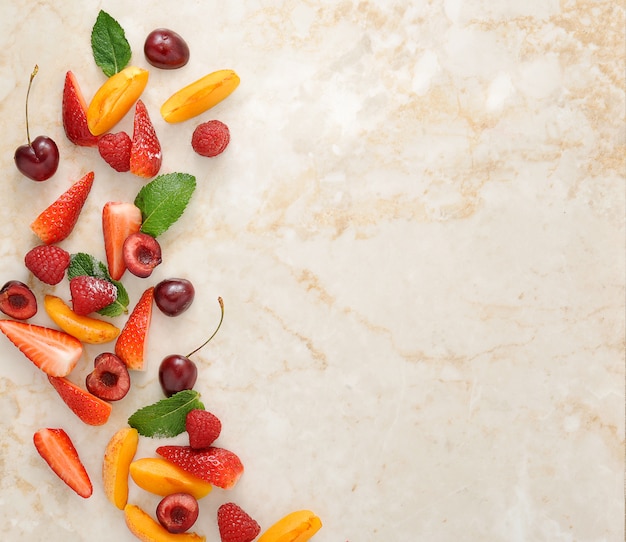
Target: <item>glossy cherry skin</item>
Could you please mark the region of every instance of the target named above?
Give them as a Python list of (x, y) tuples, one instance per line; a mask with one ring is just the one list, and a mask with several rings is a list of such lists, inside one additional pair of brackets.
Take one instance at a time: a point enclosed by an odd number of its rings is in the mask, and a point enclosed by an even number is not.
[(14, 280), (10, 280), (4, 284), (0, 290), (0, 311), (5, 314), (17, 320), (27, 320), (36, 314), (38, 309), (36, 298), (34, 294), (26, 284), (20, 281)]
[(169, 397), (183, 390), (192, 390), (197, 378), (197, 368), (194, 362), (185, 356), (175, 354), (167, 356), (162, 360), (159, 369), (159, 381), (165, 395)]
[(183, 533), (190, 529), (197, 520), (199, 513), (199, 506), (195, 497), (187, 493), (173, 493), (163, 498), (158, 505), (156, 511), (156, 515), (158, 520), (167, 531), (174, 534)]
[(192, 303), (195, 295), (195, 290), (191, 282), (187, 279), (174, 278), (170, 279), (166, 279), (160, 282), (155, 286), (154, 295), (155, 302), (157, 306), (162, 312), (168, 316), (175, 317), (187, 310)]
[(160, 28), (151, 32), (147, 37), (144, 44), (144, 53), (146, 58), (150, 64), (158, 68), (165, 69), (177, 69), (187, 64), (190, 56), (189, 47), (183, 38), (178, 34), (170, 29)]
[(59, 163), (59, 150), (54, 140), (47, 136), (39, 135), (29, 144), (24, 144), (17, 148), (14, 157), (15, 163), (19, 171), (27, 177), (35, 181), (44, 181), (50, 178), (57, 170)]

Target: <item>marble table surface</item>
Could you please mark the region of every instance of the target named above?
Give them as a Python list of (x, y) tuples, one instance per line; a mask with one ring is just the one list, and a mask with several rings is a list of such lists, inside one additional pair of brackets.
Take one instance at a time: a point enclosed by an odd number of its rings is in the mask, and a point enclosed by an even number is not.
[[(29, 275), (22, 258), (38, 242), (28, 227), (38, 213), (87, 170), (95, 171), (95, 184), (73, 234), (60, 244), (71, 253), (85, 251), (104, 260), (100, 223), (101, 206), (110, 199), (131, 200), (145, 181), (107, 167), (95, 149), (75, 147), (66, 139), (61, 120), (61, 94), (66, 70), (73, 70), (88, 101), (105, 79), (91, 53), (90, 31), (100, 8), (121, 22), (132, 50), (131, 64), (151, 69), (143, 97), (163, 147), (162, 173), (181, 171), (196, 175), (198, 186), (185, 215), (162, 236), (163, 262), (148, 279), (123, 276), (133, 304), (146, 287), (168, 277), (188, 277), (197, 289), (193, 306), (177, 319), (153, 313), (146, 372), (133, 374), (133, 387), (103, 427), (87, 427), (67, 409), (45, 378), (6, 338), (0, 335), (0, 514), (5, 540), (134, 541), (119, 511), (104, 498), (100, 473), (105, 443), (137, 408), (162, 398), (156, 371), (165, 354), (188, 352), (210, 334), (219, 318), (218, 295), (225, 299), (225, 324), (210, 345), (195, 356), (200, 372), (196, 387), (206, 406), (223, 421), (219, 443), (240, 455), (246, 470), (234, 490), (215, 490), (203, 500), (195, 531), (219, 541), (214, 513), (222, 502), (235, 501), (265, 528), (289, 511), (306, 507), (319, 515), (324, 525), (313, 540), (321, 542), (506, 541), (619, 541), (624, 539), (624, 234), (625, 196), (624, 3), (605, 0), (343, 0), (152, 1), (4, 0), (0, 6), (0, 164), (3, 171), (0, 282), (18, 279), (30, 285), (40, 301), (47, 292), (69, 299), (68, 282), (48, 287)], [(237, 71), (242, 85), (220, 105), (183, 124), (167, 125), (159, 115), (160, 104), (176, 89), (222, 67)], [(63, 427), (71, 436), (94, 483), (94, 496), (83, 501), (56, 478), (35, 451), (31, 435), (41, 427)], [(40, 67), (30, 95), (30, 132), (55, 138), (62, 156), (58, 172), (45, 183), (30, 182), (13, 167), (13, 150), (25, 141), (24, 106), (28, 77), (36, 63)], [(145, 36), (156, 27), (169, 27), (185, 37), (192, 53), (188, 65), (174, 72), (149, 67), (142, 52)], [(224, 154), (212, 159), (196, 156), (189, 143), (196, 124), (216, 118), (230, 126), (231, 142)], [(89, 346), (70, 379), (82, 383), (95, 356), (113, 345)], [(131, 484), (129, 499), (153, 515), (158, 498)], [(136, 457), (153, 456), (159, 441), (142, 437)], [(31, 323), (53, 325), (41, 306)], [(133, 129), (129, 114), (118, 129)]]

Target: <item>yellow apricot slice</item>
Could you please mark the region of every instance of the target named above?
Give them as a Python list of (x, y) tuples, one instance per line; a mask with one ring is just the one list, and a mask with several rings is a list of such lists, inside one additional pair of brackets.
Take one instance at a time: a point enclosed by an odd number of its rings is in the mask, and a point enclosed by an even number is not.
[(188, 473), (172, 463), (162, 458), (142, 458), (130, 463), (130, 476), (139, 487), (151, 493), (162, 496), (180, 492), (188, 493), (199, 499), (207, 495), (213, 489), (211, 484), (199, 478)]
[(48, 315), (56, 325), (66, 332), (82, 342), (92, 344), (101, 344), (109, 342), (115, 339), (120, 333), (120, 329), (111, 323), (87, 316), (78, 315), (60, 298), (49, 294), (44, 296), (44, 307)]
[(89, 105), (87, 112), (87, 121), (90, 132), (94, 135), (101, 135), (111, 130), (126, 114), (141, 95), (147, 84), (149, 75), (147, 70), (133, 66), (129, 66), (108, 78), (106, 82), (97, 90)]
[(105, 494), (109, 501), (122, 511), (127, 503), (129, 491), (128, 479), (129, 477), (129, 467), (135, 455), (138, 444), (138, 432), (135, 428), (126, 427), (117, 431), (110, 440), (105, 450), (102, 473), (104, 489)]
[(131, 533), (143, 542), (205, 542), (206, 537), (192, 532), (188, 532), (179, 534), (173, 534), (169, 532), (139, 507), (132, 504), (127, 504), (124, 509), (126, 523)]
[(309, 540), (322, 526), (321, 520), (312, 512), (308, 510), (298, 510), (287, 515), (274, 524), (261, 535), (257, 542), (304, 542)]
[(240, 78), (233, 70), (225, 69), (213, 72), (178, 91), (165, 101), (160, 110), (163, 119), (169, 123), (178, 123), (194, 117), (204, 112), (229, 96), (239, 85)]

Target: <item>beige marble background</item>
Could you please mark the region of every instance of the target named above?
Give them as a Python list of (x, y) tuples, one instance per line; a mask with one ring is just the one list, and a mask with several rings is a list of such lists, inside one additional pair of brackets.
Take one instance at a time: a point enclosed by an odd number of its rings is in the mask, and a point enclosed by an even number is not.
[[(74, 148), (64, 137), (60, 116), (62, 82), (67, 69), (74, 71), (88, 99), (104, 80), (91, 55), (89, 33), (99, 9), (105, 9), (125, 27), (135, 65), (147, 66), (142, 51), (144, 37), (154, 28), (167, 25), (187, 38), (192, 54), (189, 64), (175, 73), (152, 70), (144, 98), (164, 148), (163, 170), (196, 174), (199, 186), (184, 217), (162, 238), (164, 262), (150, 279), (123, 278), (132, 298), (162, 278), (186, 275), (197, 287), (193, 308), (176, 320), (155, 312), (149, 343), (150, 369), (133, 377), (133, 388), (103, 428), (89, 428), (72, 416), (43, 377), (6, 339), (0, 336), (0, 514), (5, 540), (133, 541), (120, 513), (103, 498), (100, 472), (104, 444), (135, 409), (161, 397), (155, 371), (165, 354), (188, 352), (210, 333), (218, 317), (217, 295), (224, 297), (227, 318), (217, 338), (196, 359), (201, 369), (197, 389), (225, 426), (219, 442), (240, 454), (247, 471), (232, 492), (216, 490), (204, 500), (196, 530), (218, 541), (214, 512), (223, 501), (236, 501), (265, 527), (290, 510), (310, 507), (325, 523), (315, 540), (320, 542), (559, 541), (594, 542), (624, 540), (624, 428), (625, 4), (606, 0), (232, 1), (29, 1), (0, 2), (0, 163), (3, 174), (0, 240), (0, 283), (14, 278), (29, 282), (39, 297), (49, 291), (68, 298), (67, 283), (45, 289), (24, 270), (23, 256), (36, 242), (28, 226), (37, 213), (87, 170), (96, 171), (95, 185), (77, 227), (63, 248), (104, 258), (99, 222), (104, 201), (133, 198), (143, 182), (107, 168), (93, 149)], [(182, 125), (166, 125), (157, 114), (160, 104), (175, 90), (210, 71), (230, 67), (241, 75), (241, 87), (216, 109)], [(95, 485), (94, 496), (85, 502), (62, 485), (35, 453), (31, 435), (41, 426), (62, 426), (71, 434)], [(35, 62), (41, 67), (31, 93), (31, 134), (47, 133), (58, 142), (62, 157), (57, 175), (41, 185), (22, 178), (13, 165), (13, 151), (25, 141), (23, 106), (28, 77)], [(230, 125), (232, 145), (214, 161), (195, 156), (189, 144), (196, 123), (216, 117)], [(131, 486), (131, 499), (152, 513), (159, 500)], [(81, 382), (99, 348), (90, 347), (72, 377)], [(143, 438), (138, 455), (151, 456), (158, 443)], [(43, 308), (32, 321), (50, 325)]]

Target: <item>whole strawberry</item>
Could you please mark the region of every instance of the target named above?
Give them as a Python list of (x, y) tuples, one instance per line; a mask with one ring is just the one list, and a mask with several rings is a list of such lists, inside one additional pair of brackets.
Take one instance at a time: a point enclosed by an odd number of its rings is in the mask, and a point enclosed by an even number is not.
[(211, 120), (197, 126), (192, 135), (192, 147), (194, 151), (202, 156), (210, 157), (214, 157), (222, 153), (226, 148), (230, 140), (230, 133), (227, 125), (218, 120)]
[(217, 514), (217, 520), (220, 537), (222, 542), (252, 542), (260, 532), (260, 527), (258, 523), (240, 507), (234, 503), (230, 502), (221, 505), (218, 509)]
[(117, 133), (107, 133), (100, 137), (97, 144), (100, 155), (113, 169), (119, 172), (126, 172), (130, 170), (131, 144), (131, 138), (126, 132), (122, 131)]
[(194, 449), (199, 449), (208, 448), (218, 437), (221, 431), (221, 422), (216, 416), (206, 410), (194, 409), (187, 414), (186, 421), (186, 430), (188, 434), (190, 447)]
[(60, 247), (52, 245), (41, 245), (33, 248), (25, 255), (25, 265), (33, 274), (33, 275), (46, 284), (55, 285), (59, 283), (64, 277), (70, 262), (70, 254)]
[(116, 286), (107, 280), (85, 275), (81, 275), (70, 279), (70, 291), (73, 310), (77, 315), (86, 315), (99, 310), (109, 305), (115, 301), (117, 297), (117, 290)]

